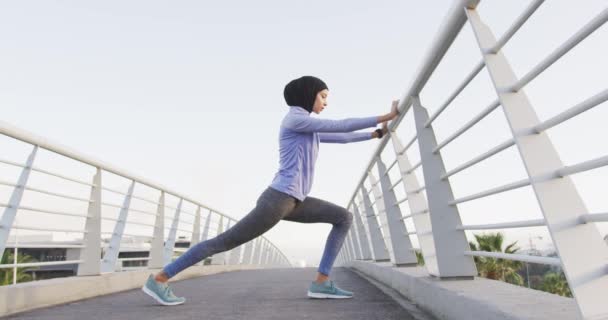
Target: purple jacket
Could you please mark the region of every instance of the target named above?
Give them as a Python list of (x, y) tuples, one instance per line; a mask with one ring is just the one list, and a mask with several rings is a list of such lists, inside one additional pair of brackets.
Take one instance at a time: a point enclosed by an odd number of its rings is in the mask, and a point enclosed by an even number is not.
[(358, 130), (376, 126), (378, 117), (352, 118), (340, 120), (330, 120), (314, 118), (304, 109), (300, 107), (291, 107), (281, 124), (279, 138), (280, 167), (271, 184), (271, 188), (283, 192), (303, 201), (310, 191), (313, 183), (314, 167), (318, 153), (319, 142), (330, 143), (347, 143), (368, 140), (372, 138), (371, 132), (351, 132)]

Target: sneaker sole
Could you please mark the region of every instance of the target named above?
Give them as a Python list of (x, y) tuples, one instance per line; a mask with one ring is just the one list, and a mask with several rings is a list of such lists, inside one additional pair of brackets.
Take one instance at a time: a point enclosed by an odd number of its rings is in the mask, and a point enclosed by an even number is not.
[(308, 291), (307, 295), (309, 298), (318, 299), (348, 299), (354, 297), (352, 296), (336, 295), (320, 293), (314, 293), (310, 291)]
[(161, 299), (158, 295), (144, 286), (143, 288), (142, 286), (142, 291), (154, 299), (160, 304), (164, 305), (169, 306), (179, 305), (184, 303), (183, 301), (181, 302), (166, 302)]

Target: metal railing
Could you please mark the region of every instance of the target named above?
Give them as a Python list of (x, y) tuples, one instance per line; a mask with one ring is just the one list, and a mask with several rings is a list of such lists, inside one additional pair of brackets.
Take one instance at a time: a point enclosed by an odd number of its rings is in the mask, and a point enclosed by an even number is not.
[[(590, 214), (570, 177), (574, 174), (608, 165), (608, 155), (569, 166), (564, 166), (546, 131), (608, 101), (608, 88), (545, 121), (540, 121), (524, 90), (528, 84), (608, 20), (608, 7), (601, 11), (578, 31), (522, 77), (518, 79), (512, 70), (502, 49), (542, 4), (543, 0), (534, 0), (498, 40), (482, 21), (476, 9), (479, 1), (456, 0), (450, 9), (429, 51), (399, 105), (400, 114), (389, 126), (390, 134), (383, 138), (368, 164), (347, 205), (354, 216), (354, 223), (339, 257), (339, 263), (354, 260), (391, 261), (394, 266), (412, 266), (417, 264), (416, 251), (423, 255), (428, 273), (439, 278), (473, 278), (478, 274), (473, 257), (488, 257), (559, 266), (564, 272), (583, 319), (608, 318), (608, 307), (603, 298), (608, 290), (608, 250), (595, 223), (608, 221), (608, 213)], [(420, 100), (420, 93), (467, 21), (472, 28), (482, 59), (431, 116)], [(527, 186), (532, 189), (544, 218), (479, 225), (463, 225), (457, 205)], [(546, 226), (559, 257), (545, 257), (521, 254), (476, 251), (470, 250), (465, 231), (518, 228)], [(516, 146), (518, 155), (526, 170), (527, 178), (456, 199), (449, 181), (452, 176), (512, 147)], [(442, 158), (443, 149), (500, 107), (503, 110), (510, 129), (511, 138), (464, 163), (448, 171)], [(497, 98), (464, 125), (442, 141), (437, 141), (433, 126), (436, 120), (484, 68), (488, 73)], [(412, 113), (415, 125), (415, 135), (404, 146), (396, 131), (405, 116)], [(419, 150), (421, 162), (412, 165), (406, 152), (416, 143)], [(388, 143), (393, 145), (395, 160), (386, 165), (382, 157)], [(405, 197), (398, 200), (395, 190), (401, 184), (405, 191)], [(419, 182), (415, 172), (421, 167), (424, 183)], [(416, 235), (419, 247), (413, 246), (409, 235)], [(407, 204), (410, 214), (402, 216), (401, 207)], [(398, 178), (391, 181), (391, 171), (395, 177), (397, 169)], [(377, 169), (377, 178), (371, 170)]]
[[(13, 285), (16, 281), (17, 268), (56, 266), (77, 264), (77, 275), (93, 275), (121, 270), (124, 261), (147, 261), (147, 265), (141, 268), (160, 268), (169, 263), (178, 254), (187, 248), (175, 248), (179, 232), (190, 247), (209, 238), (211, 230), (218, 234), (234, 224), (236, 220), (192, 198), (98, 160), (89, 157), (0, 121), (0, 134), (34, 146), (25, 164), (0, 157), (0, 165), (16, 168), (20, 172), (17, 181), (0, 180), (0, 186), (11, 188), (9, 203), (0, 203), (0, 207), (4, 208), (0, 223), (0, 258), (8, 247), (14, 251), (13, 263), (0, 264), (0, 269), (13, 269)], [(260, 237), (227, 252), (217, 254), (211, 257), (211, 264), (250, 264), (270, 266), (290, 266), (290, 262), (282, 252), (265, 237)], [(90, 181), (33, 166), (40, 149), (73, 160), (95, 172)], [(77, 250), (71, 259), (60, 261), (19, 263), (19, 249), (54, 249)], [(45, 208), (44, 204), (30, 205), (21, 204), (25, 193), (30, 194), (41, 194), (86, 205), (86, 212)], [(54, 242), (18, 243), (20, 230), (45, 234), (62, 233), (79, 235), (76, 240), (69, 243)], [(120, 258), (119, 254), (128, 237), (145, 240), (137, 244), (137, 250), (149, 251), (148, 257)], [(61, 182), (45, 188), (28, 185), (31, 173), (54, 178)], [(102, 183), (102, 175), (112, 174), (130, 185), (126, 191)], [(91, 193), (88, 198), (61, 191), (61, 187), (68, 182)], [(155, 192), (159, 198), (155, 199), (135, 193), (135, 186), (144, 186)], [(24, 224), (17, 223), (20, 211), (37, 214)], [(132, 200), (154, 206), (157, 210), (138, 208), (131, 204)], [(56, 217), (51, 226), (43, 222), (42, 215)], [(177, 201), (176, 207), (165, 202), (168, 196)], [(122, 198), (122, 204), (107, 200), (116, 197)], [(197, 208), (194, 213), (183, 208), (187, 206)], [(119, 210), (117, 215), (108, 214), (110, 209)], [(166, 210), (174, 211), (172, 216), (166, 216)], [(16, 241), (9, 242), (9, 235), (15, 236)], [(61, 221), (61, 217), (73, 219), (69, 222)], [(105, 234), (110, 236), (105, 239), (101, 236)], [(42, 223), (36, 224), (37, 219)], [(79, 219), (77, 224), (74, 219)]]

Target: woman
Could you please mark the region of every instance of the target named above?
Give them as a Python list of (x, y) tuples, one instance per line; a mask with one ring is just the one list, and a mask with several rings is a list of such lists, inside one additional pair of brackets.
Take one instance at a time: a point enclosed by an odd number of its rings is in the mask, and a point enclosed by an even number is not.
[[(183, 270), (214, 254), (230, 250), (261, 235), (283, 220), (307, 223), (325, 222), (333, 225), (327, 240), (316, 278), (309, 287), (308, 296), (312, 298), (351, 298), (353, 294), (337, 287), (329, 278), (330, 271), (352, 223), (352, 214), (344, 208), (323, 200), (307, 196), (311, 188), (312, 184), (319, 143), (347, 143), (379, 138), (387, 132), (387, 122), (398, 116), (397, 101), (393, 101), (391, 112), (381, 116), (362, 118), (352, 118), (341, 120), (327, 120), (310, 117), (311, 112), (318, 114), (327, 106), (328, 86), (321, 80), (311, 76), (305, 76), (288, 82), (284, 90), (284, 97), (290, 109), (281, 124), (279, 137), (280, 167), (271, 184), (261, 195), (252, 211), (228, 230), (212, 239), (201, 242), (190, 249), (155, 275), (150, 275), (142, 290), (163, 305), (177, 305), (185, 302), (184, 297), (176, 297), (167, 284), (168, 280)], [(371, 132), (353, 132), (365, 128), (374, 127), (381, 122), (384, 127)]]

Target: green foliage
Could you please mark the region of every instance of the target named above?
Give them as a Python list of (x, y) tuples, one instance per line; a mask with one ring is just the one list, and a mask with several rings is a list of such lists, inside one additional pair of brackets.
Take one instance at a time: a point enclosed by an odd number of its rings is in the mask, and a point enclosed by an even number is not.
[[(474, 259), (480, 276), (495, 280), (499, 280), (518, 285), (523, 285), (523, 278), (518, 272), (523, 266), (523, 262), (511, 260), (485, 257), (475, 257)], [(474, 235), (478, 244), (470, 242), (471, 249), (475, 251), (500, 252), (510, 254), (516, 253), (519, 249), (514, 242), (508, 245), (503, 249), (504, 235), (498, 231), (497, 233), (479, 234)]]
[[(13, 269), (0, 269), (0, 285), (13, 285)], [(17, 283), (24, 282), (32, 281), (32, 275), (25, 273), (25, 268), (17, 268), (17, 274), (16, 272), (17, 279)], [(14, 253), (6, 249), (0, 261), (0, 264), (10, 264), (14, 263)], [(36, 262), (36, 260), (30, 256), (26, 255), (19, 254), (18, 256), (17, 263), (29, 263)]]
[(548, 272), (543, 276), (543, 281), (541, 286), (541, 290), (562, 296), (569, 297), (573, 297), (567, 281), (563, 272), (558, 273), (556, 272)]
[(417, 260), (417, 264), (420, 266), (424, 266), (425, 264), (424, 258), (423, 254), (419, 251), (415, 251), (416, 256)]

